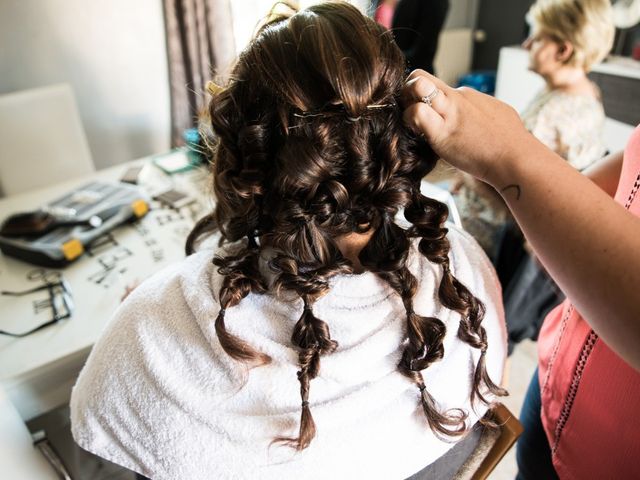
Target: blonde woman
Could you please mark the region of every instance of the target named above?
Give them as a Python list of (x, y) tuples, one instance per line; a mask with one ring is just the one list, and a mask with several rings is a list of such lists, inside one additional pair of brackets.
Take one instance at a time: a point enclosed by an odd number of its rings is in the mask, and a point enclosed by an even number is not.
[(522, 115), (525, 127), (546, 145), (568, 161), (573, 166), (579, 170), (583, 170), (603, 156), (606, 150), (602, 140), (602, 130), (605, 117), (598, 88), (588, 79), (587, 74), (593, 66), (603, 60), (611, 49), (615, 30), (612, 21), (611, 5), (609, 0), (538, 0), (530, 10), (529, 15), (532, 25), (531, 34), (522, 46), (530, 52), (530, 69), (544, 78), (546, 86), (534, 99)]
[[(615, 30), (612, 21), (611, 5), (609, 0), (538, 0), (531, 8), (527, 16), (532, 27), (531, 34), (523, 44), (530, 54), (530, 69), (543, 77), (546, 84), (521, 115), (526, 128), (548, 147), (581, 172), (607, 153), (601, 136), (605, 117), (598, 88), (588, 79), (587, 74), (593, 66), (602, 61), (611, 49)], [(458, 184), (455, 193), (464, 226), (479, 242), (491, 257), (496, 255), (496, 233), (509, 217), (507, 210), (498, 195), (489, 187), (467, 177)]]

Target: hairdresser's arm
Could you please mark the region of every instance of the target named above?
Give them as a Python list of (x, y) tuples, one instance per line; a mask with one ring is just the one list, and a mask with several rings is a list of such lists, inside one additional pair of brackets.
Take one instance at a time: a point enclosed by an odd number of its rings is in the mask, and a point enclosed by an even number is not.
[(582, 173), (585, 175), (603, 190), (611, 197), (615, 196), (616, 191), (620, 177), (623, 159), (623, 152), (622, 151), (609, 155), (586, 169)]
[[(470, 90), (452, 89), (436, 78), (421, 71), (415, 71), (411, 75), (404, 92), (406, 105), (405, 120), (410, 127), (424, 134), (438, 154), (450, 163), (491, 184), (504, 198), (544, 266), (593, 328), (607, 344), (636, 369), (640, 370), (640, 303), (636, 287), (640, 284), (640, 220), (611, 199), (606, 193), (539, 142), (525, 130), (517, 114), (512, 108), (493, 98)], [(414, 100), (432, 92), (436, 85), (441, 91), (433, 101), (433, 108)]]

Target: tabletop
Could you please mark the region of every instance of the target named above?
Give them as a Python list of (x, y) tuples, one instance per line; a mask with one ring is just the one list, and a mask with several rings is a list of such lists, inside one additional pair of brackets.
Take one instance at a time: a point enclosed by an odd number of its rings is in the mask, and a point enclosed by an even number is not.
[[(124, 224), (95, 241), (78, 260), (62, 269), (43, 268), (0, 254), (0, 291), (22, 291), (34, 288), (42, 282), (42, 275), (58, 272), (69, 286), (72, 316), (23, 338), (16, 338), (0, 335), (0, 381), (24, 417), (29, 418), (40, 413), (45, 406), (40, 407), (34, 399), (23, 396), (32, 391), (45, 388), (47, 379), (53, 374), (52, 369), (66, 367), (64, 359), (73, 359), (80, 367), (89, 351), (110, 319), (128, 287), (140, 282), (168, 265), (185, 257), (184, 248), (185, 240), (195, 221), (209, 211), (213, 206), (208, 191), (208, 175), (204, 169), (197, 169), (181, 174), (167, 175), (152, 164), (148, 158), (123, 164), (57, 185), (5, 198), (0, 200), (0, 220), (15, 212), (36, 209), (73, 189), (97, 180), (117, 181), (130, 166), (145, 165), (139, 176), (139, 184), (151, 197), (172, 187), (188, 193), (196, 200), (180, 209), (172, 209), (152, 200), (150, 210), (145, 217), (131, 224)], [(12, 332), (27, 331), (53, 317), (48, 291), (40, 291), (28, 295), (16, 296), (0, 295), (0, 329)]]

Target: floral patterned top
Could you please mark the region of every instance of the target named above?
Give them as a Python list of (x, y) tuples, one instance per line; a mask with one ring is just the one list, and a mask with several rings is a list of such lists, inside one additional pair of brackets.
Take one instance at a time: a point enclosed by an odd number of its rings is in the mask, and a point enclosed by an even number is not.
[(602, 157), (606, 152), (602, 134), (604, 125), (605, 115), (602, 104), (599, 99), (590, 96), (571, 94), (554, 90), (543, 89), (533, 100), (521, 115), (525, 127), (545, 145), (567, 160), (574, 167), (579, 170), (583, 170)]
[[(571, 94), (555, 90), (545, 89), (538, 93), (521, 115), (525, 127), (548, 147), (564, 158), (577, 169), (582, 171), (602, 157), (607, 152), (602, 137), (605, 115), (603, 107), (599, 99), (584, 95)], [(458, 207), (463, 226), (478, 241), (490, 258), (494, 259), (497, 254), (497, 236), (501, 227), (510, 217), (507, 207), (497, 193), (487, 186), (465, 175), (454, 194), (454, 198)]]

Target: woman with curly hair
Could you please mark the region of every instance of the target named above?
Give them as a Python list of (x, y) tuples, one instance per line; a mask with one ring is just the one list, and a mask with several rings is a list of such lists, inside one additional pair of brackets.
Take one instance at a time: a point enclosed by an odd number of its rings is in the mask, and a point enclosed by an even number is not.
[(222, 243), (216, 251), (204, 249), (146, 281), (127, 298), (93, 351), (72, 393), (73, 438), (85, 449), (154, 479), (255, 478), (405, 478), (420, 472), (420, 478), (481, 419), (495, 396), (506, 393), (494, 383), (502, 376), (506, 345), (499, 285), (486, 256), (468, 234), (446, 225), (447, 206), (420, 194), (420, 180), (435, 166), (436, 158), (426, 141), (403, 126), (399, 99), (406, 77), (403, 57), (389, 32), (346, 3), (323, 3), (287, 17), (270, 18), (239, 58), (227, 87), (215, 93), (210, 104), (211, 123), (217, 139), (212, 165), (216, 210), (198, 223), (187, 242), (189, 254), (204, 235), (217, 228)]

